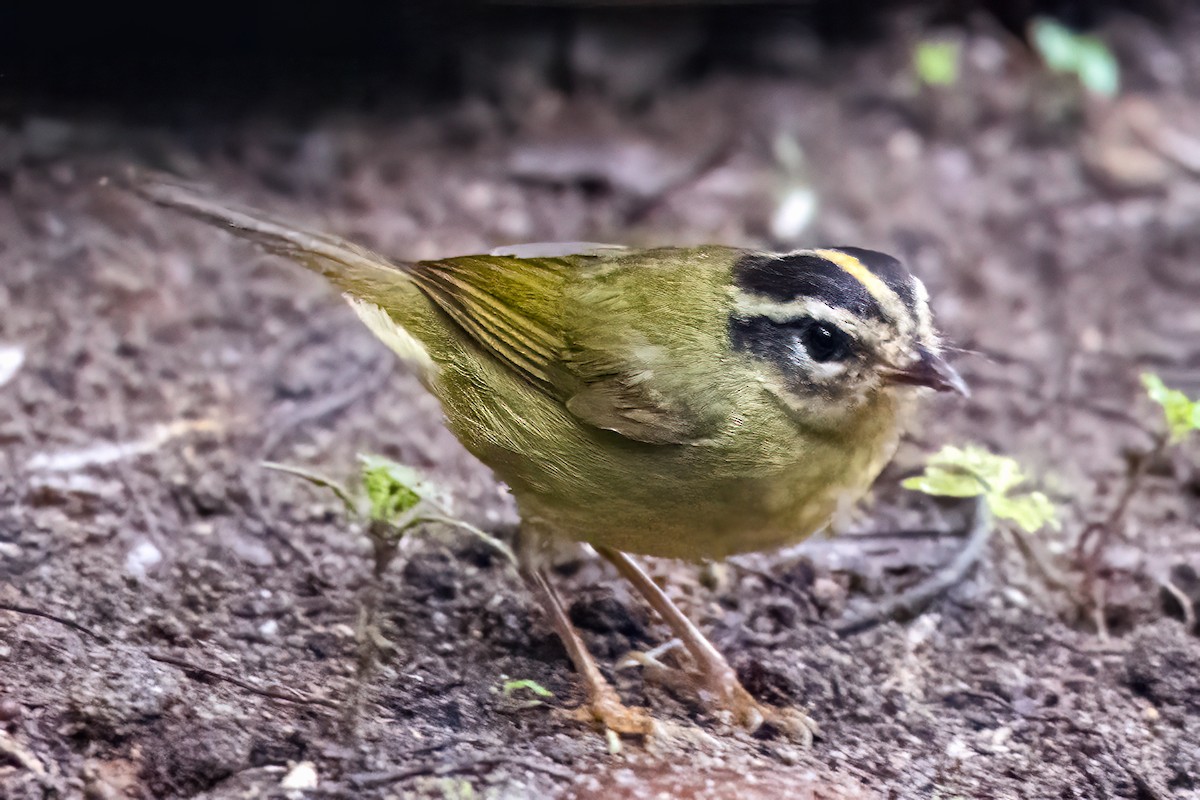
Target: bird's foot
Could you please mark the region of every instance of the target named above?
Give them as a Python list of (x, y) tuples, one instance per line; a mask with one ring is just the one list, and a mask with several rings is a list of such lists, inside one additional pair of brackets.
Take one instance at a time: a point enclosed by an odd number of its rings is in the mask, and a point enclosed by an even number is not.
[(810, 747), (815, 736), (820, 733), (818, 724), (799, 709), (791, 707), (778, 707), (758, 700), (749, 693), (732, 674), (707, 681), (700, 693), (706, 705), (727, 723), (737, 725), (752, 733), (767, 724), (803, 747)]
[(701, 702), (726, 724), (734, 725), (753, 733), (766, 724), (807, 748), (819, 732), (818, 724), (797, 708), (778, 707), (757, 700), (743, 687), (731, 669), (714, 668), (709, 671), (694, 671), (668, 665), (661, 660), (661, 656), (681, 645), (677, 639), (648, 652), (630, 652), (618, 667), (641, 666), (646, 680), (661, 684), (676, 692), (687, 691), (699, 694)]
[(643, 737), (649, 739), (660, 733), (659, 725), (646, 708), (625, 705), (611, 687), (607, 686), (596, 687), (589, 702), (575, 711), (574, 716), (581, 721), (600, 725), (605, 731), (620, 735)]

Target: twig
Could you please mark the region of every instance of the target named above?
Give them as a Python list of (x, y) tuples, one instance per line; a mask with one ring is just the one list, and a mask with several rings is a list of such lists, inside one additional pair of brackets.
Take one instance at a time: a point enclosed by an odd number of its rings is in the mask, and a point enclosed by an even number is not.
[[(152, 652), (138, 651), (151, 660), (173, 666), (188, 672), (194, 672), (214, 680), (229, 683), (251, 693), (268, 698), (292, 703), (319, 705), (339, 710), (343, 704), (321, 698), (312, 697), (295, 690), (283, 691), (260, 688), (232, 676), (166, 655)], [(0, 610), (46, 619), (55, 622), (102, 644), (107, 644), (111, 641), (105, 636), (98, 634), (84, 626), (68, 619), (41, 610), (4, 603), (0, 603)]]
[(836, 627), (837, 634), (844, 636), (859, 633), (885, 621), (899, 616), (915, 614), (936, 598), (961, 582), (980, 558), (992, 532), (991, 515), (983, 495), (975, 498), (971, 522), (964, 546), (951, 561), (925, 580), (878, 605), (873, 609)]
[(573, 780), (576, 774), (572, 771), (559, 766), (513, 756), (497, 756), (484, 756), (475, 760), (455, 762), (428, 762), (389, 772), (373, 773), (363, 773), (350, 776), (349, 780), (357, 789), (370, 789), (379, 788), (416, 777), (427, 776), (437, 777), (476, 771), (482, 768), (507, 765), (516, 766), (563, 780)]
[(337, 710), (342, 710), (342, 703), (310, 696), (296, 690), (285, 691), (261, 688), (224, 673), (190, 663), (184, 660), (157, 653), (147, 652), (146, 657), (154, 661), (176, 667), (185, 671), (199, 674), (211, 679), (228, 683), (258, 696), (290, 703), (306, 705), (317, 705)]
[(78, 623), (51, 613), (32, 608), (14, 605), (0, 602), (0, 611), (7, 611), (19, 614), (46, 619), (57, 623), (85, 636), (103, 643), (108, 643), (108, 638), (98, 634)]
[(841, 537), (844, 540), (862, 540), (866, 541), (895, 539), (904, 540), (914, 540), (950, 538), (960, 538), (964, 532), (939, 529), (901, 529), (892, 531), (883, 530), (848, 533)]
[(1100, 574), (1103, 556), (1123, 521), (1131, 501), (1140, 489), (1151, 464), (1163, 456), (1170, 443), (1168, 433), (1156, 434), (1151, 450), (1139, 455), (1131, 470), (1127, 472), (1126, 484), (1116, 504), (1104, 522), (1089, 524), (1080, 536), (1075, 548), (1076, 556), (1082, 567), (1083, 575), (1081, 595), (1092, 599), (1092, 611), (1098, 635), (1103, 639), (1108, 638), (1105, 608), (1105, 594), (1106, 586)]

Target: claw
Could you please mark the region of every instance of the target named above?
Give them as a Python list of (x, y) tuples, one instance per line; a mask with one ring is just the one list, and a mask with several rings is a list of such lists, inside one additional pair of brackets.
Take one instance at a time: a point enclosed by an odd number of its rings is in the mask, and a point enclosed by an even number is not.
[(646, 708), (624, 705), (614, 692), (606, 692), (590, 700), (588, 704), (576, 709), (573, 715), (578, 720), (594, 724), (599, 723), (608, 738), (611, 746), (612, 735), (639, 736), (648, 739), (656, 737), (660, 734), (659, 724)]
[(757, 700), (739, 683), (735, 683), (730, 691), (725, 692), (717, 704), (730, 710), (739, 724), (749, 732), (754, 733), (765, 723), (779, 731), (798, 744), (808, 748), (812, 745), (814, 736), (819, 735), (819, 726), (803, 712), (793, 707), (778, 707)]

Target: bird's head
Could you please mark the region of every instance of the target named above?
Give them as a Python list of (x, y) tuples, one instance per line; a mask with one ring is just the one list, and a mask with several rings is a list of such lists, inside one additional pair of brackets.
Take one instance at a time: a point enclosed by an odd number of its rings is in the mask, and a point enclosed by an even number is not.
[(942, 357), (939, 339), (932, 323), (928, 294), (923, 284), (896, 259), (882, 253), (855, 248), (801, 250), (787, 254), (747, 253), (733, 265), (733, 299), (729, 328), (732, 349), (753, 359), (762, 383), (801, 420), (822, 426), (833, 425), (881, 393), (902, 393), (917, 387), (968, 394), (965, 382)]

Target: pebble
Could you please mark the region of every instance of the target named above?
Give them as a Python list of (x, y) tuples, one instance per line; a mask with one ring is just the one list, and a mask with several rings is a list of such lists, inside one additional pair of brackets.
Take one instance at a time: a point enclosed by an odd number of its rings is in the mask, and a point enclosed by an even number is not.
[(142, 540), (130, 550), (126, 558), (125, 565), (128, 572), (136, 578), (145, 578), (149, 570), (158, 565), (163, 559), (162, 552), (151, 542), (147, 540)]
[(314, 763), (310, 761), (302, 761), (293, 766), (283, 778), (279, 785), (281, 789), (290, 791), (313, 790), (318, 787), (318, 774)]

